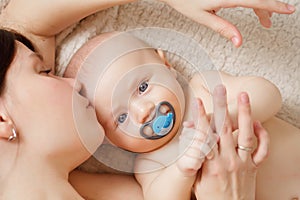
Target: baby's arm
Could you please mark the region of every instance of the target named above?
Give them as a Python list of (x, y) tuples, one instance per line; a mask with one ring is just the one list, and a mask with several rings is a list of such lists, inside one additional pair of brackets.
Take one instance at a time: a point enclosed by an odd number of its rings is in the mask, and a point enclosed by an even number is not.
[[(161, 164), (156, 162), (152, 160), (142, 159), (137, 160), (138, 165), (155, 165), (163, 169), (153, 171), (146, 173), (147, 172), (141, 173), (135, 173), (135, 177), (140, 184), (141, 185), (144, 197), (145, 200), (164, 200), (168, 199), (177, 200), (189, 200), (191, 195), (192, 187), (195, 180), (196, 176), (184, 176), (181, 170), (177, 167), (176, 163), (170, 165), (166, 167)], [(142, 166), (138, 166), (137, 168), (143, 167)]]
[[(217, 138), (213, 137), (205, 130), (200, 130), (201, 122), (196, 124), (193, 122), (185, 122), (184, 127), (178, 141), (167, 144), (168, 145), (169, 154), (160, 150), (159, 149), (151, 159), (145, 155), (141, 155), (136, 161), (136, 177), (139, 183), (141, 184), (144, 195), (144, 199), (149, 200), (155, 199), (156, 200), (163, 200), (167, 199), (178, 200), (190, 199), (193, 185), (198, 171), (201, 167), (203, 162), (215, 143)], [(175, 156), (170, 154), (178, 151), (179, 149), (180, 153), (178, 153), (179, 159)], [(175, 157), (169, 163), (165, 163), (168, 157)], [(148, 173), (137, 173), (142, 171), (148, 171)], [(173, 160), (177, 160), (175, 164)]]
[(199, 74), (195, 75), (190, 82), (192, 88), (193, 88), (196, 95), (203, 100), (207, 113), (212, 113), (213, 110), (212, 105), (211, 90), (217, 85), (221, 83), (224, 84), (227, 89), (228, 104), (229, 112), (233, 121), (235, 128), (237, 123), (237, 104), (235, 100), (240, 92), (244, 91), (248, 93), (250, 99), (253, 119), (258, 120), (261, 122), (264, 122), (276, 114), (279, 110), (282, 102), (280, 93), (277, 87), (269, 81), (261, 77), (255, 76), (244, 76), (238, 77), (232, 76), (224, 72), (216, 71), (209, 71)]
[[(202, 122), (198, 120), (199, 116), (202, 113), (195, 112), (193, 116), (195, 121), (184, 122), (182, 131), (179, 139), (175, 138), (175, 142), (173, 141), (167, 144), (168, 151), (164, 151), (166, 147), (162, 147), (162, 150), (158, 150), (152, 154), (151, 159), (145, 155), (140, 155), (136, 161), (135, 172), (148, 171), (148, 173), (136, 173), (135, 175), (139, 183), (141, 184), (145, 199), (165, 200), (166, 199), (179, 200), (190, 199), (193, 185), (197, 173), (206, 157), (211, 157), (210, 153), (212, 148), (216, 142), (217, 138), (212, 133), (205, 129)], [(174, 159), (165, 163), (165, 159), (170, 158)], [(195, 105), (200, 102), (198, 99)], [(179, 149), (179, 153), (174, 154), (174, 152), (178, 152)], [(177, 159), (176, 162), (172, 161)], [(155, 171), (154, 169), (160, 169)]]

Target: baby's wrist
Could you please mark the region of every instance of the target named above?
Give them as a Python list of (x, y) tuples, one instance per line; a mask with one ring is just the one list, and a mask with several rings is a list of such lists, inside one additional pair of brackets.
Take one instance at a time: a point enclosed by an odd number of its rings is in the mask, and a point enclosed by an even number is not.
[(197, 174), (198, 170), (198, 169), (189, 168), (182, 166), (180, 162), (178, 162), (177, 161), (176, 166), (180, 174), (184, 177), (191, 178), (195, 178)]

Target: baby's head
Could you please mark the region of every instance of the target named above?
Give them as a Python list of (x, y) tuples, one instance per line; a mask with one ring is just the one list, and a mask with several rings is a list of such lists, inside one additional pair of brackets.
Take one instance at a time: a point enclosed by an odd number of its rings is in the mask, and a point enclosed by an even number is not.
[(181, 87), (176, 79), (176, 75), (171, 69), (164, 56), (162, 51), (154, 49), (147, 44), (133, 36), (127, 33), (107, 33), (96, 37), (83, 46), (75, 55), (72, 59), (65, 73), (66, 77), (77, 77), (83, 84), (85, 89), (86, 95), (91, 101), (95, 107), (98, 119), (105, 130), (106, 135), (110, 142), (117, 146), (130, 151), (137, 152), (148, 152), (159, 148), (171, 140), (176, 134), (181, 124), (184, 113), (185, 106), (184, 95)]

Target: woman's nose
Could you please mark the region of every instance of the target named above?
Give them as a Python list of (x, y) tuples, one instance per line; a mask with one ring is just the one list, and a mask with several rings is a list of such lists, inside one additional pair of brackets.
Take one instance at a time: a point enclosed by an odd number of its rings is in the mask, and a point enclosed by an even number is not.
[(73, 78), (61, 78), (68, 83), (75, 91), (80, 92), (80, 91), (82, 88), (82, 83), (77, 80)]
[(152, 116), (154, 113), (155, 105), (154, 103), (150, 101), (140, 100), (136, 100), (131, 103), (130, 112), (135, 119), (138, 123), (142, 124), (152, 119), (154, 117)]

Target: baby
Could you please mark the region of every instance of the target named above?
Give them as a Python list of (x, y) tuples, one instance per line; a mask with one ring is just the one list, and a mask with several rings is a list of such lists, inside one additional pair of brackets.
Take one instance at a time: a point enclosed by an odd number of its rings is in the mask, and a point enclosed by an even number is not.
[[(85, 94), (94, 104), (98, 119), (104, 128), (108, 139), (111, 143), (126, 150), (141, 153), (137, 156), (135, 164), (135, 176), (143, 188), (145, 199), (189, 199), (191, 191), (197, 172), (206, 155), (209, 159), (209, 152), (217, 140), (211, 132), (205, 135), (192, 129), (184, 128), (181, 122), (192, 120), (191, 102), (194, 97), (201, 98), (205, 106), (207, 113), (212, 113), (211, 89), (221, 83), (227, 87), (229, 110), (232, 120), (236, 123), (236, 96), (242, 91), (247, 91), (251, 100), (253, 118), (265, 122), (265, 126), (271, 134), (271, 152), (270, 159), (263, 164), (259, 169), (257, 187), (257, 199), (286, 199), (299, 196), (300, 180), (300, 153), (298, 145), (300, 141), (300, 130), (278, 119), (272, 117), (279, 109), (281, 104), (280, 95), (276, 87), (265, 79), (257, 77), (233, 77), (222, 72), (212, 71), (195, 74), (188, 84), (183, 83), (179, 84), (178, 75), (171, 67), (160, 50), (156, 50), (138, 39), (128, 34), (109, 33), (93, 38), (79, 50), (73, 58), (65, 73), (65, 77), (76, 77), (85, 85)], [(284, 136), (285, 144), (279, 143)], [(286, 147), (279, 149), (278, 145)], [(196, 148), (201, 151), (192, 151)], [(284, 163), (285, 169), (281, 164)]]

